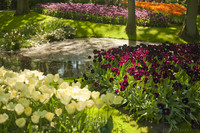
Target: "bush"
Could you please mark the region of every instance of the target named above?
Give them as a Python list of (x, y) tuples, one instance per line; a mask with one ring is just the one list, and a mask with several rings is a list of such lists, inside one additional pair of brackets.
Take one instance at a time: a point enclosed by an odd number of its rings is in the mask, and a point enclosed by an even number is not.
[(96, 90), (102, 93), (109, 92), (114, 92), (127, 100), (126, 107), (138, 120), (149, 120), (151, 121), (168, 123), (170, 126), (170, 130), (179, 128), (176, 126), (183, 122), (187, 122), (194, 129), (200, 128), (200, 125), (197, 118), (198, 114), (200, 98), (199, 90), (200, 82), (200, 44), (181, 44), (181, 45), (170, 43), (164, 43), (161, 45), (147, 45), (142, 44), (139, 46), (133, 47), (125, 46), (117, 48), (112, 48), (107, 51), (103, 50), (94, 50), (94, 56), (92, 65), (89, 68), (88, 72), (83, 74), (83, 82), (91, 85), (90, 90)]
[(75, 35), (75, 29), (70, 26), (66, 26), (62, 21), (52, 20), (54, 21), (47, 22), (46, 24), (44, 23), (36, 24), (38, 23), (24, 25), (24, 26), (18, 29), (14, 29), (9, 33), (4, 34), (1, 45), (7, 50), (17, 50), (22, 47), (29, 47), (36, 46), (49, 41), (57, 41), (67, 39), (67, 38), (72, 39)]

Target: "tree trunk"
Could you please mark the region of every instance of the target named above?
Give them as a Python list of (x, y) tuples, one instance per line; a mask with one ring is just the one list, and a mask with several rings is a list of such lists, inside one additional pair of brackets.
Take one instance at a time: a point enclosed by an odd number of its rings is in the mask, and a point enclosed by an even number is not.
[(187, 41), (194, 41), (199, 38), (199, 33), (197, 28), (196, 19), (197, 21), (198, 7), (198, 0), (187, 0), (187, 11), (184, 22), (183, 21), (183, 25), (182, 28), (178, 34), (181, 38)]
[(135, 8), (135, 0), (128, 0), (128, 18), (127, 22), (126, 29), (125, 29), (127, 34), (135, 34), (136, 32), (136, 23)]
[(28, 0), (17, 0), (17, 8), (15, 14), (15, 16), (20, 15), (22, 15), (30, 13), (30, 8), (29, 7)]
[(198, 9), (198, 14), (200, 14), (200, 0), (199, 0)]

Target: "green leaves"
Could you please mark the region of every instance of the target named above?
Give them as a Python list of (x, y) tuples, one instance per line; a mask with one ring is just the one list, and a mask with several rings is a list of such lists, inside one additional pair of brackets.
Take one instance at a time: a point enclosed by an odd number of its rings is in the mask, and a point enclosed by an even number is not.
[(102, 127), (100, 128), (100, 132), (103, 133), (111, 133), (113, 129), (113, 120), (111, 115), (108, 119), (107, 123)]

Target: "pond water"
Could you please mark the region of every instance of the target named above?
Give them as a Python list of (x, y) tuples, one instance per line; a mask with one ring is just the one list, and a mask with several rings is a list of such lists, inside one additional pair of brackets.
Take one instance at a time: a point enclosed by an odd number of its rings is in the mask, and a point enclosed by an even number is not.
[(44, 72), (45, 75), (49, 73), (54, 74), (59, 73), (60, 77), (77, 77), (82, 76), (82, 73), (86, 71), (90, 63), (90, 62), (85, 60), (77, 55), (69, 56), (64, 60), (37, 60), (27, 57), (22, 56), (17, 53), (11, 53), (1, 52), (0, 55), (0, 67), (3, 66), (7, 69), (12, 70), (18, 72), (25, 69), (36, 70), (43, 72)]

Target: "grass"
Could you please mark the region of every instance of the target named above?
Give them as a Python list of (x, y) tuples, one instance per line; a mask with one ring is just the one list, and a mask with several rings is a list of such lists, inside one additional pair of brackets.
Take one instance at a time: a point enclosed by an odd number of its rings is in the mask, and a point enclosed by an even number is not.
[[(103, 37), (107, 38), (126, 39), (134, 39), (134, 37), (130, 36), (128, 36), (125, 32), (125, 25), (115, 25), (107, 24), (95, 23), (87, 21), (79, 21), (67, 19), (59, 19), (60, 21), (64, 21), (65, 23), (70, 25), (76, 28), (77, 30), (77, 36), (75, 37)], [(181, 28), (181, 26), (173, 26), (165, 28), (151, 27), (146, 27), (138, 26), (137, 29), (137, 39), (138, 41), (157, 42), (164, 42), (168, 41), (174, 43), (187, 43), (187, 42), (181, 39), (176, 35)], [(14, 18), (14, 12), (0, 12), (0, 30), (3, 31), (8, 32), (12, 29), (17, 28), (24, 25), (24, 24), (37, 22), (38, 23), (45, 21), (44, 22), (54, 19), (56, 19), (54, 17), (43, 15), (33, 12), (29, 14), (22, 16), (15, 16)], [(198, 15), (198, 18), (197, 23), (199, 31), (200, 31), (200, 15)], [(196, 42), (200, 42), (200, 39), (199, 41)]]

